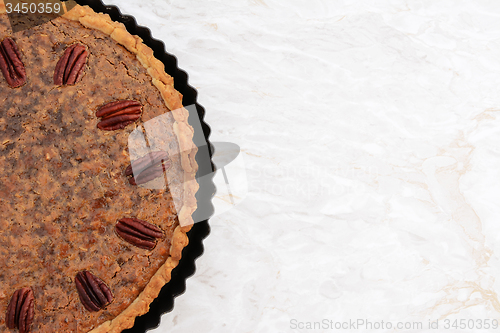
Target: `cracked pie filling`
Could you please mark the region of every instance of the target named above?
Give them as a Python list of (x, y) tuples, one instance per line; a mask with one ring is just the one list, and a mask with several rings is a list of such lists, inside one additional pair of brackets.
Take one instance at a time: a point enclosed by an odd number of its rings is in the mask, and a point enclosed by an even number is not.
[[(196, 148), (192, 141), (193, 131), (187, 122), (188, 112), (182, 108), (182, 96), (173, 87), (173, 79), (164, 72), (164, 65), (153, 57), (153, 52), (139, 38), (128, 33), (123, 25), (87, 7), (77, 6), (63, 16), (31, 29), (13, 34), (4, 7), (0, 1), (0, 167), (2, 171), (0, 189), (0, 332), (119, 332), (133, 325), (135, 317), (145, 313), (163, 285), (170, 280), (170, 272), (177, 264), (188, 241), (186, 234), (192, 224), (191, 215), (196, 208)], [(148, 144), (130, 146), (130, 136), (142, 132)]]

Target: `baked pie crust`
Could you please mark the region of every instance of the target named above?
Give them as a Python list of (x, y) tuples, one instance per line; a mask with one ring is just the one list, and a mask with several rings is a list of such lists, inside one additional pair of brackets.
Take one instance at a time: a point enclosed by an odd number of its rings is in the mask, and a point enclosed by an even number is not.
[[(7, 25), (5, 4), (0, 0), (0, 41), (8, 37), (16, 41), (27, 73), (27, 84), (12, 89), (0, 75), (0, 105), (4, 106), (0, 114), (0, 145), (0, 169), (4, 169), (4, 181), (0, 189), (0, 211), (5, 219), (0, 225), (5, 234), (0, 241), (0, 255), (10, 259), (0, 260), (4, 274), (0, 274), (0, 313), (5, 313), (15, 291), (25, 287), (32, 288), (34, 295), (34, 318), (30, 332), (119, 332), (132, 326), (136, 317), (146, 313), (162, 287), (170, 281), (172, 269), (177, 266), (183, 249), (188, 243), (187, 233), (193, 224), (192, 215), (198, 206), (195, 197), (198, 187), (195, 177), (198, 168), (195, 158), (197, 149), (193, 142), (193, 129), (188, 123), (188, 111), (182, 107), (182, 95), (174, 89), (173, 78), (165, 73), (163, 63), (154, 57), (152, 49), (145, 45), (139, 37), (130, 34), (122, 23), (114, 22), (107, 14), (97, 13), (87, 6), (77, 6), (61, 17), (43, 25), (14, 34)], [(149, 129), (160, 145), (168, 145), (171, 167), (165, 172), (170, 188), (158, 190), (134, 186), (122, 173), (130, 162), (127, 140), (135, 128), (144, 131), (147, 122), (158, 118), (167, 128), (167, 134), (156, 128)], [(105, 104), (122, 100), (138, 100), (142, 105), (141, 119), (122, 129), (105, 132), (96, 127), (99, 122), (96, 111)], [(114, 231), (119, 218), (147, 220), (161, 229), (165, 235), (152, 250), (142, 249), (128, 243)], [(90, 271), (108, 286), (115, 299), (96, 313), (88, 311), (80, 300), (75, 284), (76, 273)], [(89, 52), (80, 80), (73, 85), (56, 85), (51, 81), (54, 68), (66, 49), (76, 42), (84, 45)], [(4, 318), (0, 318), (0, 331), (10, 332)], [(146, 156), (147, 150), (138, 149), (133, 153), (137, 156)], [(58, 258), (52, 262), (43, 256), (52, 253)], [(10, 253), (12, 244), (18, 245), (22, 250)], [(38, 276), (35, 270), (39, 268), (45, 271)], [(25, 195), (12, 189), (31, 192)], [(108, 73), (114, 67), (116, 72)]]

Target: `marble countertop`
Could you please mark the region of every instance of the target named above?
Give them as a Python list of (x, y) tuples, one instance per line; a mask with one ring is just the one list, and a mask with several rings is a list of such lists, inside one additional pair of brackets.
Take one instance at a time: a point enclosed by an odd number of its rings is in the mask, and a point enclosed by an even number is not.
[[(106, 0), (151, 29), (154, 37), (164, 41), (168, 51), (177, 56), (179, 66), (189, 74), (189, 81), (199, 92), (198, 102), (207, 109), (206, 120), (213, 130), (211, 140), (233, 142), (241, 146), (249, 190), (235, 207), (212, 218), (210, 235), (205, 241), (205, 253), (197, 262), (197, 273), (187, 281), (187, 292), (176, 299), (174, 310), (163, 316), (160, 327), (151, 332), (329, 332), (339, 322), (345, 331), (368, 331), (368, 322), (379, 325), (377, 332), (395, 332), (397, 324), (422, 323), (408, 331), (428, 331), (429, 324), (448, 325), (468, 323), (467, 329), (453, 328), (455, 332), (473, 332), (500, 319), (500, 280), (500, 221), (500, 9), (500, 3), (493, 1), (303, 1), (247, 0), (224, 1)], [(348, 327), (343, 324), (362, 321), (365, 326)]]

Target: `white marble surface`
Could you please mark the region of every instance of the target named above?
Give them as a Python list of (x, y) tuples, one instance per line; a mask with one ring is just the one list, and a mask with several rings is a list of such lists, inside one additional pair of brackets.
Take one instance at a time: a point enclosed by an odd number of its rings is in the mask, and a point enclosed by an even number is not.
[[(375, 322), (423, 322), (423, 328), (408, 332), (427, 331), (428, 320), (463, 319), (500, 319), (500, 203), (500, 3), (496, 1), (358, 1), (236, 0), (232, 1), (170, 0), (108, 0), (152, 30), (153, 36), (164, 41), (199, 92), (199, 102), (205, 106), (214, 141), (231, 141), (242, 146), (250, 191), (239, 206), (211, 219), (212, 233), (205, 242), (205, 253), (197, 262), (197, 274), (188, 280), (186, 293), (176, 299), (174, 311), (162, 317), (161, 326), (152, 332), (316, 332), (333, 330), (322, 328), (315, 330), (293, 328), (293, 320), (304, 324), (325, 319), (341, 322), (363, 319)], [(476, 320), (474, 329), (440, 331), (479, 332)], [(376, 332), (390, 332), (402, 330), (380, 329)]]

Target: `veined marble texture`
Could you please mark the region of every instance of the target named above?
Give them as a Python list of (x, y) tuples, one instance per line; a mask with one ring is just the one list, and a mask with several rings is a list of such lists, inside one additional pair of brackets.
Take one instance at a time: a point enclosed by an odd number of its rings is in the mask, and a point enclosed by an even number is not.
[[(163, 40), (199, 92), (198, 100), (207, 110), (206, 120), (213, 130), (211, 141), (232, 141), (241, 147), (250, 191), (238, 206), (211, 219), (211, 233), (205, 242), (205, 253), (197, 262), (197, 273), (187, 281), (187, 292), (176, 299), (174, 310), (163, 316), (160, 327), (151, 332), (328, 332), (336, 330), (324, 327), (323, 319), (341, 323), (359, 319), (375, 322), (421, 322), (423, 326), (406, 330), (383, 327), (376, 332), (487, 332), (485, 320), (500, 320), (500, 27), (500, 1), (416, 1), (241, 0), (227, 1), (175, 0), (106, 0), (151, 29), (154, 37)], [(446, 319), (468, 322), (467, 329), (443, 327)], [(429, 330), (428, 322), (439, 320), (439, 330)], [(307, 329), (307, 323), (322, 322), (322, 327)], [(343, 331), (367, 331), (367, 327), (349, 328)]]

